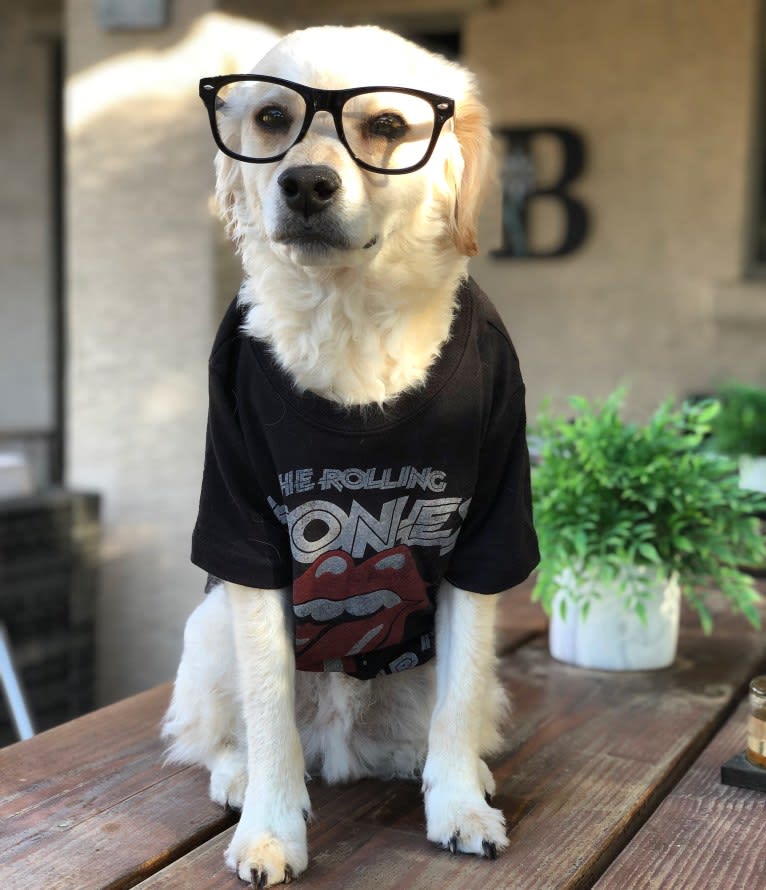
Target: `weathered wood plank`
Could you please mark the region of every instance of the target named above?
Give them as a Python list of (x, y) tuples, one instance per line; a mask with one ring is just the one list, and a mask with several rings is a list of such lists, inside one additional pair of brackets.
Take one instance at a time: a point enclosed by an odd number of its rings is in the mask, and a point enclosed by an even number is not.
[[(734, 694), (754, 671), (762, 654), (763, 640), (726, 621), (711, 641), (686, 631), (678, 664), (668, 672), (620, 677), (570, 669), (550, 661), (541, 638), (504, 659), (505, 678), (516, 699), (517, 712), (505, 754), (497, 762), (498, 798), (513, 829), (511, 850), (496, 864), (440, 853), (424, 841), (422, 808), (416, 784), (365, 782), (338, 789), (316, 785), (311, 792), (318, 820), (311, 828), (312, 868), (304, 880), (309, 887), (417, 886), (550, 887), (583, 886), (607, 865), (630, 833), (716, 727)], [(167, 886), (187, 886), (191, 867), (195, 885), (238, 886), (222, 867), (222, 854), (231, 820), (207, 800), (207, 780), (202, 770), (164, 768), (157, 730), (170, 691), (167, 685), (55, 729), (27, 743), (0, 750), (0, 887), (23, 888), (40, 884), (77, 888), (131, 886), (152, 873)], [(526, 612), (528, 591), (519, 588), (505, 601), (513, 648), (540, 631), (540, 613)]]
[(627, 887), (641, 887), (647, 890), (675, 890), (679, 888), (702, 887), (711, 890), (755, 889), (766, 887), (766, 794), (720, 785), (720, 766), (732, 756), (745, 748), (746, 724), (746, 702), (744, 702), (716, 736), (687, 773), (595, 886), (597, 890), (623, 890)]
[[(504, 678), (515, 699), (516, 715), (508, 736), (507, 752), (493, 765), (498, 785), (497, 804), (504, 809), (511, 831), (511, 848), (495, 863), (438, 851), (425, 840), (421, 799), (416, 784), (364, 782), (333, 790), (317, 786), (311, 792), (317, 819), (310, 829), (311, 866), (300, 882), (306, 890), (338, 888), (476, 888), (511, 890), (589, 888), (712, 736), (749, 678), (764, 662), (764, 641), (759, 635), (746, 631), (737, 636), (726, 632), (708, 639), (696, 632), (685, 632), (679, 659), (668, 671), (617, 675), (571, 668), (552, 662), (542, 639), (529, 643), (503, 659)], [(142, 889), (241, 886), (223, 865), (223, 852), (231, 832), (226, 832), (142, 883)]]
[[(166, 685), (49, 731), (25, 743), (0, 749), (0, 880), (2, 888), (54, 882), (84, 890), (88, 887), (128, 886), (232, 823), (232, 819), (207, 800), (207, 778), (202, 770), (162, 767), (163, 754), (157, 731), (171, 688)], [(516, 646), (540, 630), (540, 613), (529, 605), (528, 591), (518, 588), (506, 596), (502, 610), (508, 625), (499, 635), (504, 650)]]
[[(299, 886), (316, 890), (433, 890), (437, 888), (464, 888), (468, 890), (499, 890), (512, 886), (504, 872), (502, 863), (461, 856), (454, 857), (427, 844), (419, 835), (371, 823), (342, 819), (310, 832), (313, 853), (308, 872), (300, 878)], [(231, 836), (231, 829), (140, 884), (140, 890), (188, 890), (241, 890), (245, 885), (223, 866), (223, 851)]]
[[(105, 773), (114, 771), (115, 760), (132, 760), (149, 745), (156, 743), (160, 718), (168, 700), (169, 688), (158, 688), (77, 719), (41, 734), (31, 740), (0, 749), (0, 818), (18, 817), (20, 813), (40, 801), (47, 801), (54, 795), (65, 794), (69, 789), (102, 779)], [(11, 836), (4, 832), (0, 844), (0, 848), (5, 848)]]
[(0, 750), (0, 888), (22, 888), (52, 886), (80, 889), (129, 886), (231, 823), (231, 819), (207, 799), (207, 781), (201, 770), (162, 766), (163, 751), (158, 735), (159, 721), (167, 705), (170, 689), (166, 685), (86, 716), (21, 743)]

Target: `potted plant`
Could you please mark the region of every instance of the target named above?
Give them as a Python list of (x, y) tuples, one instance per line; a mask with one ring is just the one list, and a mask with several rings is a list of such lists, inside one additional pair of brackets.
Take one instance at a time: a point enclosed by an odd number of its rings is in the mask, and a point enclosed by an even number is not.
[(723, 388), (719, 396), (721, 408), (712, 424), (713, 447), (720, 452), (731, 455), (739, 461), (740, 487), (766, 493), (766, 389), (735, 382)]
[(718, 589), (734, 610), (743, 613), (754, 626), (759, 626), (758, 595), (751, 579), (738, 566), (764, 560), (766, 549), (754, 514), (765, 505), (763, 497), (738, 487), (734, 463), (727, 457), (700, 448), (720, 407), (712, 401), (674, 408), (668, 401), (643, 425), (626, 422), (621, 415), (624, 393), (620, 390), (598, 406), (582, 398), (571, 399), (576, 415), (570, 419), (543, 412), (535, 430), (540, 442), (540, 459), (533, 476), (535, 518), (542, 558), (533, 595), (551, 616), (550, 647), (555, 658), (588, 667), (619, 670), (665, 667), (675, 659), (681, 593), (696, 609), (706, 633), (712, 629), (712, 615), (706, 603), (706, 590)]

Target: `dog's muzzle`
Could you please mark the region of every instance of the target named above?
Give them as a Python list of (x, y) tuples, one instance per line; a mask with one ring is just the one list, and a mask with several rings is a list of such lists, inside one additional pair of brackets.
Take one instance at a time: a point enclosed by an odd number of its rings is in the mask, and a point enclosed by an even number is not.
[[(352, 246), (344, 226), (339, 217), (336, 197), (340, 195), (342, 183), (340, 176), (331, 167), (324, 165), (301, 165), (288, 168), (280, 174), (277, 180), (282, 199), (282, 205), (275, 241), (296, 247), (309, 254), (319, 255), (328, 250), (347, 250)], [(376, 245), (378, 238), (377, 233), (362, 246), (365, 250)]]

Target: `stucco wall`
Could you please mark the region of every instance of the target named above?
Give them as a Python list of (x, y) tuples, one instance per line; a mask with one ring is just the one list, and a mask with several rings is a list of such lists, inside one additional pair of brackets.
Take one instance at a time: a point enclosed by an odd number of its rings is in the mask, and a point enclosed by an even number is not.
[(49, 433), (54, 425), (53, 350), (52, 233), (50, 221), (52, 204), (50, 107), (53, 85), (51, 42), (58, 35), (58, 6), (57, 0), (35, 0), (20, 7), (13, 3), (0, 6), (0, 115), (5, 123), (1, 148), (3, 181), (0, 191), (0, 435), (15, 432)]
[[(592, 213), (593, 229), (582, 250), (559, 260), (512, 262), (481, 257), (474, 265), (475, 274), (501, 308), (519, 343), (533, 407), (542, 397), (572, 394), (603, 395), (622, 381), (629, 385), (632, 409), (646, 411), (665, 396), (705, 391), (729, 374), (766, 381), (766, 352), (763, 348), (765, 285), (743, 286), (749, 205), (753, 182), (751, 155), (756, 98), (757, 3), (750, 0), (661, 0), (561, 3), (554, 0), (528, 0), (473, 14), (466, 27), (466, 56), (481, 75), (485, 94), (496, 126), (555, 123), (571, 126), (584, 135), (589, 155), (588, 170), (572, 189)], [(485, 216), (483, 246), (499, 246), (500, 210), (496, 192)]]
[[(74, 0), (67, 5), (68, 73), (67, 97), (69, 394), (68, 481), (73, 486), (103, 493), (104, 545), (99, 623), (99, 677), (102, 700), (123, 696), (172, 676), (179, 657), (183, 621), (201, 595), (204, 578), (188, 561), (189, 542), (197, 505), (203, 454), (207, 391), (207, 359), (219, 313), (213, 272), (216, 223), (210, 209), (213, 149), (196, 85), (202, 73), (217, 71), (236, 48), (221, 20), (206, 16), (213, 4), (200, 0), (175, 3), (171, 28), (154, 33), (106, 33), (99, 28), (91, 0)], [(271, 39), (269, 33), (257, 28), (249, 36), (255, 52)]]

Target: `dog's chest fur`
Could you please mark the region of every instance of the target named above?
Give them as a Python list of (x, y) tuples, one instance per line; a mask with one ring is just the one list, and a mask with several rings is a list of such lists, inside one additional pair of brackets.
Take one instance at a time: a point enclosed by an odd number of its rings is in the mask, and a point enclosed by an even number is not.
[(393, 288), (371, 288), (365, 280), (323, 280), (318, 276), (301, 279), (296, 276), (290, 283), (290, 294), (286, 294), (283, 285), (278, 294), (262, 276), (260, 288), (253, 279), (247, 279), (239, 298), (248, 306), (244, 327), (248, 334), (268, 342), (277, 361), (290, 376), (299, 391), (308, 390), (346, 406), (386, 402), (405, 391), (422, 385), (442, 346), (448, 338), (454, 311), (458, 276), (437, 288), (391, 292)]

